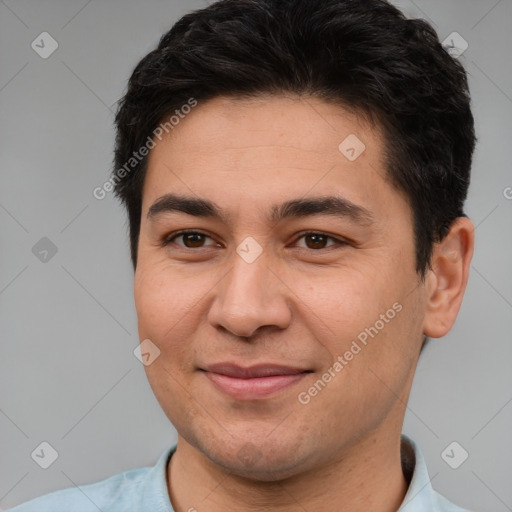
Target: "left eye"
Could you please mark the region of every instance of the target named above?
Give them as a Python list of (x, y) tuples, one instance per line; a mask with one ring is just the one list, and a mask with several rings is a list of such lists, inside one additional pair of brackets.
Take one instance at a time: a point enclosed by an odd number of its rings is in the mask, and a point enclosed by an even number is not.
[(326, 248), (326, 244), (329, 240), (335, 242), (330, 245), (344, 244), (344, 242), (328, 235), (324, 233), (314, 232), (305, 233), (298, 238), (297, 241), (304, 238), (305, 240), (306, 248), (315, 250), (322, 249)]

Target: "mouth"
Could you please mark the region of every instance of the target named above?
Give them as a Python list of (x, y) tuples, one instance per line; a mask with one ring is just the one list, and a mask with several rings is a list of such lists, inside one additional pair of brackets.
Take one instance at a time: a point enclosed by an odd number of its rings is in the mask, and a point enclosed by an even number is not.
[(312, 370), (288, 366), (269, 364), (261, 364), (246, 368), (230, 363), (220, 363), (200, 369), (217, 390), (239, 400), (252, 400), (266, 398), (294, 385), (310, 374)]

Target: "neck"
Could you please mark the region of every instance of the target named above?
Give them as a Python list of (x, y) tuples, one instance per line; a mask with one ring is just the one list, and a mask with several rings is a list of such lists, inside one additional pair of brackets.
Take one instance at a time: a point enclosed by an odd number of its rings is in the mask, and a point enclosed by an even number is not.
[(320, 512), (339, 510), (346, 512), (397, 512), (409, 487), (402, 470), (400, 454), (400, 430), (391, 436), (375, 431), (370, 435), (357, 441), (329, 464), (280, 481), (264, 482), (241, 477), (227, 471), (210, 461), (198, 450), (179, 437), (177, 449), (170, 461), (168, 471), (168, 487), (175, 512), (191, 512), (205, 510), (212, 512), (247, 512), (258, 511), (266, 507), (276, 512), (295, 512), (299, 510), (313, 510)]

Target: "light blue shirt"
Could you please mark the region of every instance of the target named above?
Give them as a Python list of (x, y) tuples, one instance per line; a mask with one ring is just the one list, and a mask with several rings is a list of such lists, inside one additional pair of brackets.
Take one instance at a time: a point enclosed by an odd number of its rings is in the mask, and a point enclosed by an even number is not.
[[(160, 456), (155, 466), (135, 469), (120, 473), (100, 482), (57, 491), (39, 497), (11, 509), (6, 512), (174, 512), (167, 490), (166, 471), (168, 461), (176, 448), (176, 444)], [(423, 455), (415, 442), (402, 433), (401, 457), (404, 474), (409, 482), (408, 490), (398, 512), (470, 512), (453, 504), (432, 488)]]

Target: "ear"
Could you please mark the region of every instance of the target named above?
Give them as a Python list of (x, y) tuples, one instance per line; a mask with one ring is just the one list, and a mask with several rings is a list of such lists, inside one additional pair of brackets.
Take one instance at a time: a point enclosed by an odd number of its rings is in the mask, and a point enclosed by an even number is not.
[(431, 268), (426, 275), (426, 308), (423, 327), (424, 334), (429, 337), (438, 338), (447, 334), (452, 327), (460, 308), (468, 280), (470, 266), (474, 248), (474, 225), (467, 217), (459, 217), (452, 223), (449, 232), (441, 242), (435, 243), (431, 263)]

